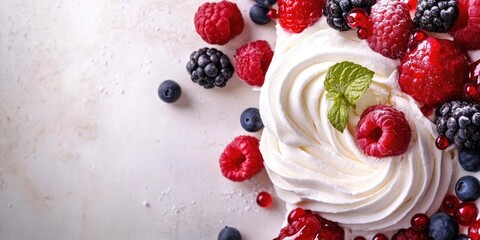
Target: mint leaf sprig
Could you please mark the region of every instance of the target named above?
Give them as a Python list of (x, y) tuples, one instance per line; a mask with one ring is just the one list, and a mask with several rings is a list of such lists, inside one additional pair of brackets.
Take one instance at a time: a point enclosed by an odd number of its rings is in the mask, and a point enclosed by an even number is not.
[(343, 133), (344, 130), (348, 121), (348, 112), (350, 107), (356, 107), (355, 105), (358, 100), (370, 86), (373, 78), (374, 72), (358, 64), (348, 61), (344, 61), (335, 64), (329, 68), (324, 83), (324, 87), (327, 92), (326, 99), (333, 101), (333, 105), (328, 113), (328, 119), (334, 128)]

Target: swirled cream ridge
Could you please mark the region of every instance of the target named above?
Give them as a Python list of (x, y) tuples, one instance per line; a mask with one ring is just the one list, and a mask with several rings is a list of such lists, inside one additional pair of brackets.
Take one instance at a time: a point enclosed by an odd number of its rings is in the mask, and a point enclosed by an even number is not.
[[(260, 111), (265, 127), (262, 135), (260, 147), (268, 174), (274, 185), (278, 195), (288, 204), (298, 205), (319, 212), (321, 216), (338, 223), (347, 229), (358, 233), (383, 232), (409, 227), (410, 218), (417, 213), (426, 213), (430, 215), (438, 210), (442, 200), (449, 188), (452, 179), (454, 151), (440, 151), (435, 147), (436, 129), (434, 124), (422, 114), (414, 99), (401, 91), (397, 83), (397, 68), (399, 61), (386, 58), (371, 50), (365, 42), (357, 38), (354, 31), (346, 32), (338, 32), (330, 28), (323, 18), (314, 25), (298, 35), (286, 33), (277, 26), (277, 40), (274, 57), (268, 71), (260, 96)], [(412, 130), (412, 138), (407, 152), (401, 155), (379, 159), (367, 156), (356, 146), (355, 129), (360, 115), (366, 107), (377, 104), (390, 105), (404, 113)], [(342, 133), (334, 129), (328, 120), (327, 113), (333, 103), (327, 99), (324, 87), (325, 75), (331, 65), (342, 61), (351, 61), (366, 67), (375, 72), (371, 86), (358, 102), (355, 109), (350, 110), (347, 129)]]

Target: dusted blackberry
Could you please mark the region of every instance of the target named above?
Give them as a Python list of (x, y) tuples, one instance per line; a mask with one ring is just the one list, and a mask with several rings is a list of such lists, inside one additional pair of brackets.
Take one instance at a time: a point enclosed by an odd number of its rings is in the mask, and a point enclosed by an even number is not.
[(227, 55), (220, 51), (214, 48), (209, 48), (205, 47), (193, 52), (190, 57), (190, 59), (186, 66), (188, 72), (190, 73), (192, 81), (207, 89), (215, 87), (224, 87), (229, 79), (233, 76), (234, 68), (229, 59)]
[(451, 28), (458, 17), (459, 10), (458, 7), (457, 0), (419, 0), (417, 4), (415, 16), (413, 22), (420, 28), (430, 32), (447, 32)]
[(351, 29), (347, 24), (345, 19), (350, 11), (354, 8), (360, 8), (364, 9), (369, 13), (372, 5), (376, 3), (376, 0), (327, 0), (323, 13), (327, 18), (327, 22), (329, 26), (337, 30), (341, 31), (345, 31)]
[(439, 134), (447, 137), (450, 143), (454, 143), (457, 147), (471, 149), (478, 148), (480, 145), (480, 105), (465, 101), (452, 101), (444, 104), (436, 109), (436, 122), (438, 135)]

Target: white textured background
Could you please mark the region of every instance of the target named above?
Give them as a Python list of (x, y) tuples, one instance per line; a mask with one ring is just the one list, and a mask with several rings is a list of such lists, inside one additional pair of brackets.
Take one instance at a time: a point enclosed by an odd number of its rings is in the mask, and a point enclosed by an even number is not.
[[(226, 225), (237, 226), (246, 240), (271, 239), (277, 235), (284, 216), (284, 208), (273, 193), (272, 186), (264, 170), (248, 182), (234, 183), (222, 177), (218, 165), (218, 157), (224, 148), (235, 136), (246, 133), (239, 124), (239, 116), (245, 108), (258, 106), (258, 94), (235, 76), (224, 89), (206, 90), (190, 81), (185, 65), (191, 52), (206, 45), (194, 31), (193, 16), (196, 8), (205, 1), (195, 0), (0, 0), (0, 239), (216, 239), (219, 230)], [(219, 48), (232, 57), (234, 49), (251, 40), (265, 39), (274, 44), (274, 24), (260, 27), (252, 24), (248, 16), (248, 9), (254, 3), (249, 0), (237, 1), (243, 14), (246, 25), (243, 33), (225, 46)], [(157, 94), (158, 85), (165, 79), (175, 79), (182, 87), (183, 95), (179, 102), (171, 105), (161, 102)], [(255, 204), (256, 194), (262, 190), (270, 191), (274, 199), (273, 207), (263, 210)]]

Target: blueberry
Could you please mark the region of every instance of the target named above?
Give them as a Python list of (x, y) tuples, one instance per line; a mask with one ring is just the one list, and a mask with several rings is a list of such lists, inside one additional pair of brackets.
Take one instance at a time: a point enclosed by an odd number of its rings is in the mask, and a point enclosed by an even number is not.
[(431, 216), (429, 226), (429, 236), (436, 240), (455, 240), (459, 232), (459, 226), (456, 222), (454, 218), (446, 213), (438, 212)]
[(457, 237), (455, 240), (468, 240), (468, 236), (463, 234), (462, 234), (458, 236)]
[(242, 126), (246, 131), (251, 132), (256, 132), (260, 130), (264, 127), (259, 111), (259, 109), (255, 108), (247, 108), (247, 109), (243, 111), (240, 118), (240, 122)]
[(480, 150), (476, 149), (477, 150), (471, 149), (460, 149), (459, 152), (458, 158), (461, 166), (462, 166), (464, 170), (471, 172), (475, 172), (480, 171)]
[(219, 240), (241, 240), (242, 238), (240, 232), (235, 228), (226, 226), (219, 232), (218, 239)]
[(169, 103), (172, 103), (176, 101), (180, 98), (182, 92), (180, 87), (179, 84), (172, 80), (165, 80), (165, 81), (161, 83), (158, 89), (158, 94), (162, 101)]
[(269, 10), (267, 7), (262, 6), (258, 4), (254, 4), (250, 10), (249, 15), (250, 17), (253, 22), (260, 25), (264, 25), (270, 22), (271, 20), (267, 15), (267, 14)]
[(478, 179), (472, 176), (464, 176), (458, 180), (455, 186), (455, 191), (457, 198), (461, 200), (462, 201), (473, 201), (477, 200), (480, 196), (480, 183)]
[(254, 0), (256, 3), (264, 7), (268, 7), (267, 8), (272, 6), (273, 5), (278, 1), (276, 0)]

